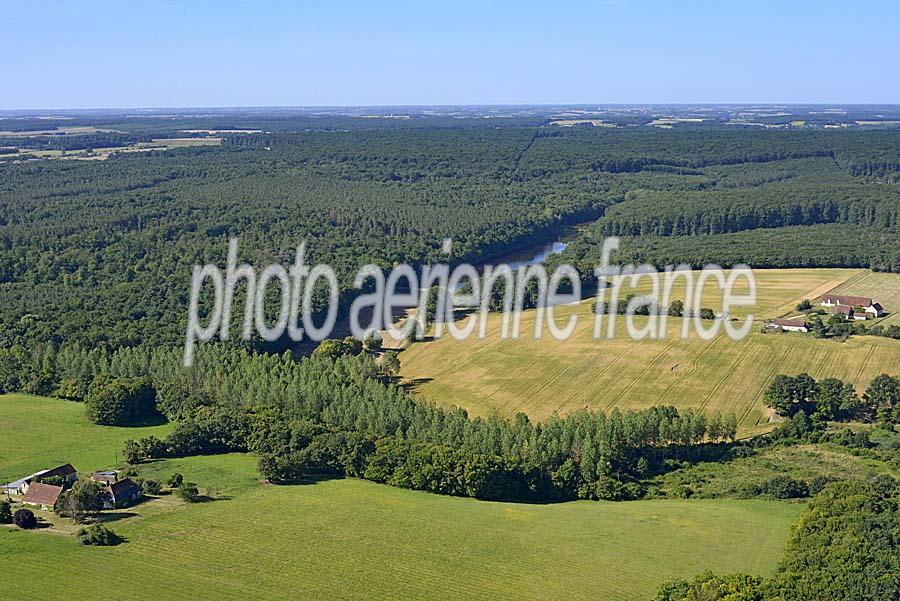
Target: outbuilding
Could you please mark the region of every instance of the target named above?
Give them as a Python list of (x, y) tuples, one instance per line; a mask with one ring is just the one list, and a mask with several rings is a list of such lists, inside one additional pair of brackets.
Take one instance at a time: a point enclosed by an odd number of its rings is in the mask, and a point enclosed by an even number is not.
[(132, 504), (140, 499), (142, 493), (139, 485), (129, 478), (116, 481), (110, 484), (104, 494), (104, 508), (108, 509), (124, 507)]
[(775, 327), (778, 327), (785, 331), (800, 332), (805, 333), (809, 331), (808, 325), (805, 319), (775, 319), (773, 323)]
[(34, 482), (29, 487), (27, 492), (22, 499), (23, 504), (35, 506), (48, 511), (53, 509), (59, 497), (63, 491), (63, 487), (40, 483), (41, 482)]

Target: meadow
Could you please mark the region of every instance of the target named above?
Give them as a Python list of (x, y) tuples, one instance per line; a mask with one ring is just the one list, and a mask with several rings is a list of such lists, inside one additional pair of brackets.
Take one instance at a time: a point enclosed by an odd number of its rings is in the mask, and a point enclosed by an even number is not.
[[(390, 598), (493, 599), (554, 598), (648, 599), (668, 576), (684, 577), (704, 569), (770, 574), (802, 505), (774, 501), (700, 500), (658, 500), (616, 503), (578, 502), (549, 505), (494, 503), (403, 490), (357, 480), (333, 480), (304, 485), (278, 487), (260, 483), (253, 456), (234, 454), (160, 461), (141, 467), (141, 475), (162, 477), (178, 470), (216, 500), (188, 505), (168, 495), (107, 515), (111, 526), (128, 542), (112, 548), (81, 547), (62, 525), (30, 532), (0, 527), (0, 559), (15, 563), (15, 576), (5, 582), (7, 595), (18, 599), (83, 598), (112, 586), (119, 599), (195, 599), (214, 595), (219, 599), (319, 598), (340, 599)], [(82, 471), (105, 466), (124, 429), (85, 425), (66, 401), (16, 395), (0, 396), (0, 421), (25, 436), (0, 438), (0, 474), (52, 458), (70, 460)], [(46, 579), (48, 569), (66, 576)]]
[(121, 463), (121, 451), (124, 441), (152, 435), (164, 436), (172, 429), (170, 424), (145, 427), (100, 427), (93, 424), (86, 418), (84, 404), (30, 395), (13, 394), (0, 396), (0, 421), (4, 432), (0, 446), (0, 481), (6, 482), (39, 470), (70, 462), (79, 470), (92, 470), (114, 466), (117, 456)]
[[(766, 387), (775, 374), (807, 372), (817, 378), (832, 376), (854, 383), (860, 393), (871, 379), (882, 373), (896, 374), (900, 360), (900, 345), (896, 340), (858, 335), (842, 343), (794, 333), (761, 332), (762, 320), (791, 314), (800, 299), (813, 299), (844, 284), (882, 276), (888, 280), (871, 289), (878, 290), (900, 282), (900, 276), (842, 269), (756, 270), (758, 297), (755, 305), (731, 313), (740, 318), (752, 312), (756, 321), (746, 339), (733, 341), (723, 333), (706, 342), (691, 330), (687, 339), (680, 338), (681, 319), (668, 318), (665, 338), (634, 341), (627, 336), (624, 317), (617, 317), (615, 337), (594, 339), (591, 301), (554, 308), (560, 326), (572, 315), (578, 319), (573, 336), (559, 342), (546, 333), (537, 341), (532, 336), (537, 311), (524, 312), (520, 338), (500, 339), (500, 315), (489, 315), (487, 337), (458, 341), (450, 337), (415, 343), (400, 354), (403, 381), (423, 397), (436, 402), (461, 406), (474, 415), (526, 413), (535, 420), (584, 408), (608, 410), (670, 405), (738, 415), (740, 436), (750, 435), (769, 429), (770, 414), (762, 398)], [(623, 288), (620, 295), (649, 293), (645, 280), (632, 289)], [(674, 287), (672, 299), (683, 298), (684, 285)], [(707, 295), (710, 307), (719, 310), (712, 294)], [(635, 317), (637, 327), (646, 324), (647, 317)], [(885, 308), (900, 307), (892, 296)]]

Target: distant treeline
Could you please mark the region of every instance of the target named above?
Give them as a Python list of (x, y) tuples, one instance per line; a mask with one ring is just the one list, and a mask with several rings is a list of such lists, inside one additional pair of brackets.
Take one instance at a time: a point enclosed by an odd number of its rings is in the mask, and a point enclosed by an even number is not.
[(100, 132), (87, 134), (64, 134), (29, 137), (0, 137), (0, 146), (14, 146), (31, 150), (79, 150), (99, 148), (107, 148), (133, 145), (142, 142), (148, 142), (152, 140), (152, 136), (144, 134), (126, 134), (111, 132)]
[[(672, 237), (654, 236), (626, 236), (621, 239), (620, 248), (612, 258), (617, 263), (649, 264), (661, 266), (685, 263), (696, 269), (711, 263), (729, 267), (742, 262), (756, 268), (819, 267), (849, 267), (870, 268), (881, 271), (900, 272), (900, 233), (856, 225), (829, 224), (825, 225), (785, 227), (773, 229), (760, 229), (735, 233)], [(601, 256), (602, 240), (583, 238), (571, 244), (556, 261), (574, 261), (581, 272), (599, 263)]]

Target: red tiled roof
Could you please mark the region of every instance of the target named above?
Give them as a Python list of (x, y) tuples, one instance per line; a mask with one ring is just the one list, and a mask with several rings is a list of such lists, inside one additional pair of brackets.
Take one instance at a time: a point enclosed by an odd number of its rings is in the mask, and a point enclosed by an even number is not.
[(828, 302), (832, 304), (854, 306), (858, 306), (867, 307), (873, 304), (872, 298), (857, 296), (834, 295), (825, 295), (823, 298), (823, 302)]
[(854, 312), (851, 306), (839, 304), (833, 308), (832, 312), (842, 314), (848, 317)]
[(39, 505), (48, 506), (54, 506), (63, 489), (61, 486), (56, 486), (39, 483), (34, 483), (29, 486), (28, 490), (23, 498), (23, 502)]

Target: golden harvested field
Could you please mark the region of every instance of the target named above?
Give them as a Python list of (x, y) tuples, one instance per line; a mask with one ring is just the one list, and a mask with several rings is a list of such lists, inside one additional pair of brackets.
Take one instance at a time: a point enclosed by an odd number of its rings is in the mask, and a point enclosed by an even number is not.
[(882, 319), (871, 323), (879, 323), (884, 326), (891, 325), (900, 325), (900, 277), (896, 274), (865, 271), (855, 277), (850, 279), (836, 288), (835, 293), (870, 297), (881, 304), (889, 314)]
[[(493, 313), (488, 319), (488, 336), (458, 341), (447, 335), (436, 341), (416, 343), (401, 353), (402, 377), (416, 393), (435, 402), (463, 407), (475, 415), (526, 413), (534, 419), (544, 419), (555, 411), (564, 413), (583, 408), (610, 410), (639, 408), (662, 404), (738, 415), (742, 436), (762, 431), (771, 426), (763, 398), (765, 387), (775, 374), (808, 372), (815, 377), (835, 376), (852, 382), (860, 392), (872, 378), (882, 373), (900, 373), (900, 341), (859, 335), (842, 343), (794, 333), (760, 333), (760, 324), (754, 324), (747, 338), (734, 342), (722, 332), (708, 343), (691, 330), (687, 339), (679, 338), (682, 320), (669, 318), (664, 339), (634, 341), (626, 334), (624, 317), (616, 317), (616, 331), (613, 339), (593, 339), (593, 318), (590, 301), (556, 308), (557, 322), (561, 324), (572, 314), (578, 317), (575, 333), (568, 340), (558, 341), (545, 332), (541, 340), (531, 338), (536, 311), (524, 313), (520, 338), (500, 340), (500, 316)], [(757, 320), (787, 313), (800, 299), (819, 296), (842, 282), (868, 273), (857, 270), (774, 270), (757, 272), (758, 302), (753, 311)], [(644, 326), (649, 318), (637, 317), (634, 325)]]

